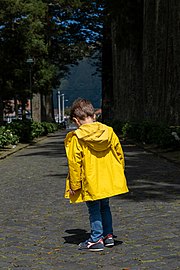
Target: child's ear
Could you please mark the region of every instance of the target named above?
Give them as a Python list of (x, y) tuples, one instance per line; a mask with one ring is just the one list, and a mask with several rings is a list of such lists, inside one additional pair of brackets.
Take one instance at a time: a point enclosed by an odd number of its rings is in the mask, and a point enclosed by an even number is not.
[(78, 119), (74, 117), (73, 116), (73, 120), (78, 127), (80, 126), (80, 123)]
[(93, 119), (93, 121), (96, 121), (96, 114), (94, 114)]

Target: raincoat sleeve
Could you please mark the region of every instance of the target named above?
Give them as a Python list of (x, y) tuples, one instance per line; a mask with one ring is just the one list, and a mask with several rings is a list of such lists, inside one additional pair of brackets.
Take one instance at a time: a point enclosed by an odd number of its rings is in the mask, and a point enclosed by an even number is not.
[(123, 167), (124, 170), (125, 168), (125, 164), (124, 155), (121, 144), (118, 137), (117, 136), (113, 131), (113, 144), (114, 148), (119, 160)]
[(81, 188), (81, 174), (82, 154), (81, 147), (78, 141), (78, 138), (72, 133), (68, 135), (65, 141), (65, 145), (68, 162), (69, 172), (68, 178), (69, 180), (69, 188), (73, 190), (77, 190)]

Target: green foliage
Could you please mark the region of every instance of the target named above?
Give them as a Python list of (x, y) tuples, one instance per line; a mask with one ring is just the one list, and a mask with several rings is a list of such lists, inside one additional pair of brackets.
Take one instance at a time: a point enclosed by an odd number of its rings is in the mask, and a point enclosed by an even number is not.
[(14, 132), (14, 134), (16, 134), (19, 138), (20, 142), (25, 142), (30, 140), (31, 132), (31, 122), (29, 121), (25, 121), (18, 120), (14, 121), (9, 124), (8, 123), (8, 128)]
[(16, 120), (4, 126), (0, 126), (0, 148), (3, 148), (9, 145), (15, 145), (19, 143), (28, 143), (33, 141), (34, 139), (39, 137), (48, 135), (49, 133), (53, 133), (59, 129), (64, 128), (64, 127), (56, 123), (44, 122), (42, 122), (42, 123), (29, 120)]
[(170, 127), (164, 124), (159, 124), (147, 121), (141, 122), (142, 123), (127, 122), (123, 124), (122, 123), (117, 121), (114, 126), (114, 124), (111, 125), (114, 127), (115, 131), (121, 132), (122, 135), (124, 139), (132, 139), (138, 142), (146, 144), (153, 144), (163, 148), (175, 148), (180, 147), (180, 127)]
[(44, 122), (42, 123), (29, 120), (23, 120), (25, 121), (20, 120), (16, 120), (7, 125), (7, 126), (13, 133), (19, 137), (19, 141), (23, 143), (25, 142), (25, 143), (33, 141), (33, 139), (37, 138), (41, 136), (48, 135), (46, 134), (54, 132), (58, 129), (58, 125), (54, 123), (48, 123)]
[[(1, 4), (0, 17), (1, 21), (0, 36), (1, 40), (0, 49), (0, 60), (1, 64), (0, 71), (1, 95), (3, 99), (16, 97), (20, 100), (28, 97), (32, 94), (30, 90), (29, 81), (29, 71), (31, 68), (32, 80), (32, 93), (47, 93), (59, 84), (59, 79), (68, 71), (67, 64), (76, 64), (78, 59), (82, 59), (83, 56), (95, 48), (89, 44), (99, 46), (97, 33), (102, 31), (100, 24), (102, 12), (99, 8), (102, 1), (87, 1), (71, 0), (67, 1), (63, 0), (54, 1), (36, 0), (30, 0), (26, 1), (20, 0), (1, 0)], [(33, 65), (29, 66), (26, 61), (30, 57), (34, 59)]]
[(30, 129), (29, 138), (31, 142), (34, 138), (37, 138), (41, 136), (45, 133), (44, 127), (42, 126), (40, 122), (36, 122), (32, 121), (30, 123)]
[(58, 124), (46, 122), (42, 122), (41, 125), (44, 129), (44, 135), (47, 135), (48, 133), (52, 133), (58, 130)]
[(114, 121), (106, 121), (106, 124), (112, 126), (114, 130), (117, 134), (122, 134), (123, 123), (121, 121), (117, 120), (112, 120)]
[(9, 145), (16, 145), (19, 141), (19, 137), (17, 135), (13, 134), (12, 130), (11, 130), (7, 127), (6, 126), (2, 126), (1, 128), (0, 126), (0, 147), (3, 148)]

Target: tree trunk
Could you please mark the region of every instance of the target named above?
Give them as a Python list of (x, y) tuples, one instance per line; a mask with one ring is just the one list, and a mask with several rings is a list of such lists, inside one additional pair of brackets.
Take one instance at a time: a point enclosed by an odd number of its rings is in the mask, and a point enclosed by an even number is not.
[(159, 122), (163, 122), (174, 125), (178, 125), (180, 122), (180, 76), (179, 55), (180, 39), (180, 31), (178, 26), (180, 7), (180, 2), (177, 0), (171, 1), (155, 0), (157, 1), (144, 0), (144, 24), (143, 57), (144, 63), (143, 67), (144, 85), (144, 90), (146, 113), (147, 118)]
[(26, 99), (22, 99), (22, 120), (26, 120)]
[(3, 101), (1, 97), (0, 98), (0, 125), (4, 124), (3, 123)]
[(41, 95), (41, 121), (52, 122), (53, 122), (52, 113), (52, 101), (51, 94), (47, 95)]
[(112, 69), (112, 49), (111, 30), (111, 25), (109, 19), (107, 19), (107, 21), (104, 26), (104, 37), (102, 51), (102, 120), (105, 121), (111, 120), (113, 117), (113, 88)]
[(41, 122), (41, 96), (38, 92), (37, 94), (33, 94), (32, 103), (32, 117), (33, 121), (40, 122)]
[(114, 118), (123, 121), (133, 120), (137, 121), (138, 120), (143, 119), (143, 111), (142, 88), (142, 35), (143, 31), (142, 24), (142, 14), (143, 2), (137, 0), (132, 3), (132, 1), (127, 1), (130, 3), (122, 3), (119, 7), (119, 12), (116, 10), (114, 15), (112, 19), (112, 35), (113, 57), (113, 81), (114, 111)]
[(112, 19), (112, 37), (113, 59), (113, 90), (114, 118), (123, 121), (128, 121), (151, 120), (159, 123), (163, 122), (170, 125), (180, 125), (180, 55), (179, 51), (180, 45), (180, 30), (179, 25), (180, 1), (176, 0), (157, 0), (153, 1), (149, 0), (137, 0), (133, 1), (129, 0), (125, 2), (122, 0), (118, 1), (112, 1), (113, 6), (112, 10), (113, 14)]

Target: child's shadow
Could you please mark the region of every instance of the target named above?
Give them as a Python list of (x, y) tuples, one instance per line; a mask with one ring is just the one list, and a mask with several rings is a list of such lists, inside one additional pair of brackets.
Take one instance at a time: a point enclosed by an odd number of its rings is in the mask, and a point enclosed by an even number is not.
[[(77, 245), (82, 242), (87, 240), (90, 236), (90, 235), (86, 230), (78, 229), (72, 229), (64, 231), (69, 234), (70, 234), (69, 236), (65, 236), (63, 237), (65, 241), (64, 244), (66, 243), (71, 244), (75, 244)], [(115, 246), (120, 245), (124, 242), (121, 241), (117, 241), (119, 240), (114, 239)], [(114, 236), (114, 238), (117, 238), (117, 236)]]
[(86, 230), (78, 229), (72, 229), (64, 231), (69, 234), (70, 234), (69, 236), (65, 236), (63, 237), (65, 241), (64, 243), (75, 244), (79, 244), (79, 243), (84, 241), (88, 239), (90, 236), (90, 235)]

